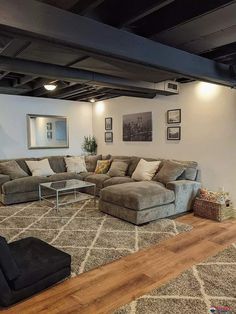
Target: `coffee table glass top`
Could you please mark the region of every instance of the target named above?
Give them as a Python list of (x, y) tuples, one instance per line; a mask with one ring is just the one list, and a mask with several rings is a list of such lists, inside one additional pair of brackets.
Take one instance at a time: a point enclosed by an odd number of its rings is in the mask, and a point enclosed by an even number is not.
[(67, 180), (51, 182), (42, 183), (39, 185), (47, 188), (52, 189), (56, 191), (66, 191), (66, 190), (82, 188), (89, 187), (94, 187), (95, 185), (94, 183), (86, 182), (81, 180), (73, 179), (69, 179), (71, 180)]

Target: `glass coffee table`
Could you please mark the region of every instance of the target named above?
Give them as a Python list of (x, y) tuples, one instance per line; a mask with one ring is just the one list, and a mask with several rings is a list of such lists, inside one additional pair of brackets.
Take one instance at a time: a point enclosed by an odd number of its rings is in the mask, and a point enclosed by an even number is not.
[[(80, 180), (75, 179), (72, 179), (68, 180), (58, 181), (52, 182), (48, 182), (39, 184), (39, 199), (40, 203), (43, 200), (55, 206), (52, 207), (55, 208), (58, 212), (59, 210), (59, 206), (67, 205), (73, 203), (93, 198), (95, 204), (96, 200), (96, 185), (93, 183), (87, 182)], [(60, 202), (60, 196), (65, 196), (69, 194), (74, 194), (74, 198), (64, 202)], [(90, 195), (86, 193), (82, 192), (84, 188), (90, 188), (88, 187), (93, 188), (93, 196)], [(43, 195), (43, 190), (51, 190), (52, 193), (48, 193)], [(48, 198), (54, 197), (55, 195), (55, 200), (51, 200)]]

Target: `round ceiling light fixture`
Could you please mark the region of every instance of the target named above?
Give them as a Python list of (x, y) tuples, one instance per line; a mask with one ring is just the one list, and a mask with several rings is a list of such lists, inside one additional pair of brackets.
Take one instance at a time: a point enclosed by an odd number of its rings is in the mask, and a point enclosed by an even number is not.
[(44, 85), (44, 88), (49, 91), (52, 91), (56, 89), (57, 85), (55, 84), (48, 84)]
[(91, 98), (90, 101), (91, 103), (95, 103), (96, 102), (95, 98)]

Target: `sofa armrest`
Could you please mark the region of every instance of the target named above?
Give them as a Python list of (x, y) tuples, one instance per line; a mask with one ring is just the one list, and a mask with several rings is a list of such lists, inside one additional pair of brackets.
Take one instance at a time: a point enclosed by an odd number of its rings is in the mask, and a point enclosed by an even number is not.
[(7, 182), (10, 181), (10, 177), (7, 175), (0, 174), (0, 195), (2, 191), (2, 185)]
[(176, 212), (177, 214), (191, 210), (192, 204), (193, 201), (197, 194), (199, 189), (200, 189), (201, 185), (199, 182), (187, 180), (177, 180), (179, 181), (174, 181), (167, 183), (166, 188), (175, 192), (175, 202)]

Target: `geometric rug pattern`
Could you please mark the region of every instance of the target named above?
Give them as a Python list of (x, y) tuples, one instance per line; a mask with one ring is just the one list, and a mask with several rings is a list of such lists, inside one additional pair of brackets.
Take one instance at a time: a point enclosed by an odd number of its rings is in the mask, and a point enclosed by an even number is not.
[(191, 313), (198, 314), (214, 313), (219, 314), (236, 314), (236, 244), (234, 244), (227, 249), (191, 268), (161, 287), (156, 289), (115, 311), (114, 314), (164, 314), (187, 314)]
[[(105, 214), (98, 210), (98, 200), (87, 200), (61, 207), (59, 213), (42, 203), (34, 202), (9, 206), (0, 206), (0, 235), (5, 236), (9, 242), (31, 236), (39, 238), (68, 253), (72, 256), (72, 275), (82, 273), (120, 258), (144, 248), (157, 243), (181, 233), (193, 229), (189, 226), (175, 221), (171, 219), (164, 219), (141, 226), (136, 226), (129, 223)], [(68, 198), (71, 196), (66, 196), (63, 198)]]

